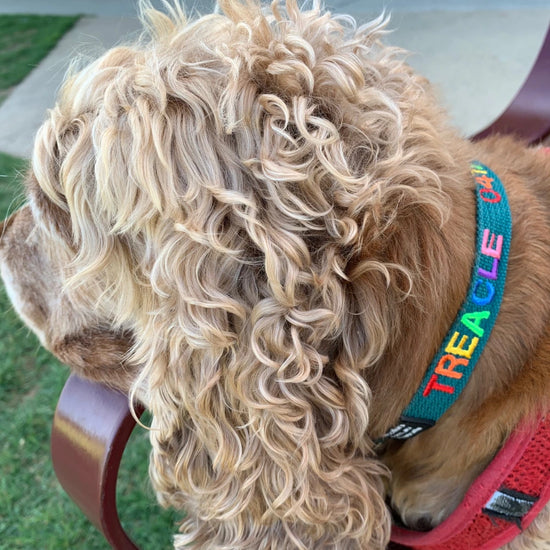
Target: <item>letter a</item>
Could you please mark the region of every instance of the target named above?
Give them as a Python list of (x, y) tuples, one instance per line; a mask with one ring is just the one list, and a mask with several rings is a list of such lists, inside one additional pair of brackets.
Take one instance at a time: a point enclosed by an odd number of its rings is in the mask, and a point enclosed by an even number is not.
[(461, 319), (461, 323), (473, 332), (476, 336), (481, 337), (483, 336), (484, 330), (481, 326), (481, 321), (490, 318), (490, 311), (483, 311), (479, 312), (465, 313)]

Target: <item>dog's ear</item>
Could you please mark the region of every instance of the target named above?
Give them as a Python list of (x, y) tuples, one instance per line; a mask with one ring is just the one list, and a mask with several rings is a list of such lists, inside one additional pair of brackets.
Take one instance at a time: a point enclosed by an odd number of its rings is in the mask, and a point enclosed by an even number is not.
[[(273, 36), (273, 44), (281, 41), (279, 52), (261, 32), (283, 32), (292, 25), (268, 25), (252, 7), (234, 32), (236, 57), (230, 67), (208, 58), (199, 75), (194, 66), (185, 65), (183, 80), (164, 74), (173, 101), (167, 114), (177, 147), (170, 141), (149, 140), (148, 160), (134, 159), (142, 167), (160, 160), (177, 169), (165, 170), (153, 181), (167, 204), (173, 202), (169, 194), (180, 188), (177, 224), (158, 223), (150, 235), (159, 242), (150, 284), (157, 294), (154, 315), (150, 315), (137, 343), (136, 355), (144, 365), (150, 388), (152, 459), (151, 475), (160, 503), (190, 510), (176, 547), (244, 548), (384, 548), (389, 537), (389, 514), (384, 501), (383, 481), (386, 471), (376, 457), (369, 437), (370, 391), (364, 375), (384, 346), (378, 315), (388, 291), (384, 277), (380, 275), (375, 304), (359, 303), (346, 271), (351, 256), (361, 248), (361, 219), (371, 220), (367, 207), (369, 194), (376, 195), (345, 163), (365, 146), (364, 130), (354, 131), (350, 120), (363, 114), (358, 106), (349, 109), (350, 124), (341, 121), (348, 86), (363, 72), (350, 43), (349, 56), (336, 73), (338, 85), (330, 74), (337, 60), (317, 65), (319, 88), (307, 91), (311, 73), (304, 60), (312, 47), (295, 36)], [(182, 58), (198, 59), (212, 51), (192, 50), (200, 43), (182, 34), (170, 42)], [(318, 29), (328, 21), (313, 14), (297, 26), (316, 37), (339, 29)], [(158, 114), (134, 117), (133, 136), (145, 136)], [(153, 179), (135, 173), (142, 189), (150, 189)], [(167, 185), (163, 179), (180, 173), (185, 176)], [(322, 98), (323, 105), (312, 105), (311, 96)], [(342, 139), (335, 124), (345, 126)], [(330, 50), (328, 37), (318, 39)]]
[(128, 331), (115, 331), (106, 327), (96, 326), (83, 328), (77, 332), (60, 336), (56, 335), (55, 327), (50, 327), (46, 347), (62, 362), (69, 366), (73, 371), (86, 378), (101, 382), (125, 392), (129, 391), (137, 375), (137, 368), (127, 361), (129, 352), (133, 344), (132, 334)]

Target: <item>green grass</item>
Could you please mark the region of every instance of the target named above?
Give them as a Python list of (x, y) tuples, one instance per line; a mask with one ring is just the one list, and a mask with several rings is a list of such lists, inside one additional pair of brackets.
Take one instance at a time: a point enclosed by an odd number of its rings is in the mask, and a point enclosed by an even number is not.
[(0, 102), (6, 97), (10, 89), (21, 81), (45, 56), (55, 45), (65, 32), (71, 28), (78, 19), (78, 16), (63, 17), (53, 16), (25, 15), (0, 15)]
[[(63, 491), (55, 478), (49, 452), (49, 440), (52, 419), (57, 400), (68, 374), (68, 369), (42, 348), (35, 337), (18, 319), (3, 289), (0, 284), (0, 424), (2, 431), (0, 438), (0, 550), (27, 550), (37, 548), (44, 550), (82, 549), (89, 550), (108, 550), (109, 546), (98, 532)], [(121, 520), (130, 535), (142, 550), (161, 550), (170, 548), (177, 518), (172, 512), (161, 510), (156, 503), (147, 475), (149, 444), (146, 431), (138, 427), (132, 436), (123, 458), (118, 485), (118, 497)], [(0, 217), (14, 211), (22, 201), (21, 173), (26, 168), (23, 160), (0, 153)]]

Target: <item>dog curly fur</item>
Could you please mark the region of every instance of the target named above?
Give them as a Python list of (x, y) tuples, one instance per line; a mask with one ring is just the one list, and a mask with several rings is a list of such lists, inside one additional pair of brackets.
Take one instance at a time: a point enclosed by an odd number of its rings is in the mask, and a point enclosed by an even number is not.
[[(123, 389), (143, 401), (152, 412), (150, 475), (161, 505), (187, 510), (175, 548), (288, 549), (378, 549), (386, 547), (391, 523), (386, 496), (408, 525), (435, 525), (447, 516), (520, 419), (546, 411), (549, 392), (550, 236), (549, 159), (505, 137), (473, 145), (451, 130), (426, 81), (411, 71), (400, 52), (382, 45), (383, 19), (356, 29), (352, 18), (330, 16), (317, 6), (301, 12), (293, 0), (264, 12), (258, 4), (223, 0), (222, 12), (188, 22), (179, 4), (170, 6), (168, 16), (141, 3), (147, 38), (132, 46), (115, 48), (67, 79), (37, 138), (27, 185), (28, 205), (4, 223), (0, 248), (2, 274), (15, 306), (46, 347), (82, 374)], [(508, 191), (514, 222), (508, 281), (500, 315), (487, 348), (463, 396), (435, 427), (410, 441), (391, 443), (376, 453), (373, 441), (392, 426), (410, 399), (466, 294), (475, 248), (475, 202), (468, 161), (482, 159), (500, 175)], [(544, 548), (550, 539), (548, 514), (542, 516), (511, 548)]]

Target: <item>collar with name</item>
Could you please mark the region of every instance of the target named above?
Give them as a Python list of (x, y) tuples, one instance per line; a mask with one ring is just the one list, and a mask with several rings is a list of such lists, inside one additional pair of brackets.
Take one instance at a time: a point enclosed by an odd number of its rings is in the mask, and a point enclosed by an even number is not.
[(383, 439), (408, 439), (431, 427), (457, 399), (465, 387), (487, 342), (499, 311), (504, 290), (511, 239), (512, 219), (505, 190), (497, 175), (480, 162), (472, 162), (470, 169), (476, 184), (477, 210), (476, 256), (467, 296), (451, 327), (428, 369), (420, 386), (400, 418), (398, 425), (388, 431)]

